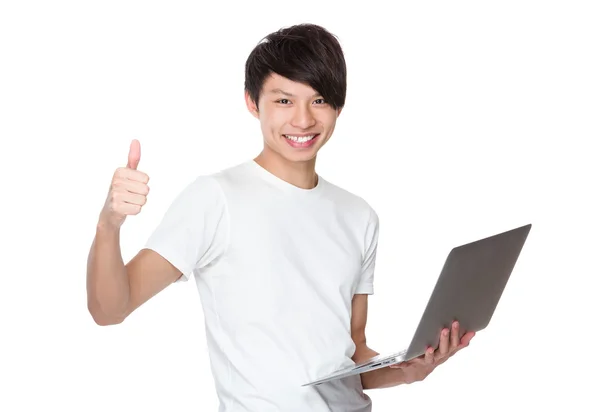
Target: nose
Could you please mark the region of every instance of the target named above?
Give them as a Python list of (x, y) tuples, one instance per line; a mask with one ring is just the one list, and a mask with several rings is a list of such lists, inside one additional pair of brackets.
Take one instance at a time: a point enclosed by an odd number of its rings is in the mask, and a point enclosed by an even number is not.
[(307, 129), (315, 125), (316, 120), (313, 114), (309, 108), (300, 105), (295, 109), (291, 123), (292, 126), (301, 129)]

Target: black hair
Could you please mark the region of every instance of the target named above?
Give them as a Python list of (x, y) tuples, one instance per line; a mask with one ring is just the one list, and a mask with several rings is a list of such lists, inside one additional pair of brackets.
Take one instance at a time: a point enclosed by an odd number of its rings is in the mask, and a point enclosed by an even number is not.
[(254, 103), (258, 105), (259, 96), (266, 78), (273, 73), (280, 75), (290, 80), (306, 84), (322, 95), (324, 101), (335, 109), (342, 108), (345, 104), (347, 81), (346, 64), (342, 49), (336, 37), (321, 26), (305, 23), (281, 29), (264, 37), (251, 52), (246, 62), (245, 69), (245, 89), (249, 94)]

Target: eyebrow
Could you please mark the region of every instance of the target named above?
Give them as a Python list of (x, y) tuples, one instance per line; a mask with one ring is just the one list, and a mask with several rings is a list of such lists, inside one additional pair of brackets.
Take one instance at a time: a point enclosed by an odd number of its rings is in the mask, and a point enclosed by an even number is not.
[[(279, 88), (275, 88), (270, 91), (270, 93), (275, 94), (282, 94), (289, 97), (294, 97), (296, 96), (291, 93), (287, 92)], [(317, 92), (311, 97), (315, 98), (314, 97), (322, 96), (323, 95)]]

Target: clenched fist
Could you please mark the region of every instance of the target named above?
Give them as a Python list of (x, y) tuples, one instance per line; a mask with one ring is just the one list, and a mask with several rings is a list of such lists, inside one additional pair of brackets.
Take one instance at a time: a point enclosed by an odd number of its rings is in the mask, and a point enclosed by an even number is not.
[(150, 177), (137, 169), (141, 156), (141, 149), (139, 141), (133, 140), (130, 146), (127, 166), (119, 168), (115, 171), (105, 204), (100, 214), (100, 223), (115, 228), (119, 228), (124, 222), (127, 215), (137, 215), (146, 201), (149, 190), (148, 182)]

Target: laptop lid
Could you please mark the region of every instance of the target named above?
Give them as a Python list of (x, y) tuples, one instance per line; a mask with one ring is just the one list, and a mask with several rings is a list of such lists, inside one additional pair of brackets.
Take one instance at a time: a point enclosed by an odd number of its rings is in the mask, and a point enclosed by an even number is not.
[(458, 320), (460, 324), (460, 336), (469, 331), (479, 331), (487, 327), (497, 306), (532, 226), (528, 224), (514, 229), (453, 248), (450, 252), (442, 269), (406, 354), (407, 360), (424, 354), (427, 346), (438, 347), (440, 334), (444, 327), (449, 327), (454, 320)]

